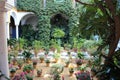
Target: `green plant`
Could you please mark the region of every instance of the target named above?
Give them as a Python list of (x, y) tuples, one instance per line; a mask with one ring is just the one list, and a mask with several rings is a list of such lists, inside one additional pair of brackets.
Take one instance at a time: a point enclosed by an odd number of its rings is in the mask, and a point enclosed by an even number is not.
[(70, 63), (70, 60), (66, 60), (65, 63), (68, 64)]
[(21, 67), (22, 66), (24, 62), (21, 60), (17, 60), (18, 66)]
[(77, 65), (82, 65), (82, 60), (81, 59), (77, 59), (76, 62)]
[(26, 79), (29, 80), (33, 80), (34, 77), (32, 76), (34, 75), (26, 74)]
[(38, 60), (37, 62), (37, 60), (33, 60), (33, 65), (37, 65)]
[(34, 52), (38, 53), (40, 49), (41, 49), (45, 46), (43, 46), (43, 41), (34, 40), (33, 43)]
[(15, 73), (16, 72), (16, 68), (15, 67), (11, 67), (13, 68), (10, 68), (10, 73)]
[(64, 37), (65, 34), (64, 31), (60, 30), (62, 29), (56, 28), (55, 29), (53, 32), (53, 37), (56, 38), (60, 38)]
[(37, 69), (37, 74), (39, 77), (42, 73), (42, 69)]
[(22, 54), (23, 55), (25, 59), (31, 59), (32, 55), (32, 54), (29, 50), (25, 50)]
[(69, 68), (69, 72), (72, 73), (74, 72), (74, 68)]
[(39, 58), (42, 63), (44, 59), (44, 56), (42, 54)]
[(25, 71), (29, 73), (32, 69), (33, 71), (33, 66), (31, 64), (27, 64), (29, 65), (25, 65), (23, 68), (24, 73)]
[(79, 59), (83, 59), (84, 58), (84, 54), (81, 53), (83, 52), (78, 52), (78, 53), (77, 55)]
[(14, 38), (9, 39), (7, 41), (8, 45), (10, 45), (11, 50), (17, 42), (18, 41)]
[(25, 42), (25, 39), (21, 38), (18, 39), (19, 45), (19, 50), (22, 50), (24, 46)]
[(60, 58), (60, 54), (58, 53), (56, 53), (52, 56), (56, 59), (59, 59)]
[(45, 60), (46, 63), (50, 63), (50, 60), (48, 59)]
[(44, 56), (42, 54), (39, 58), (40, 60), (44, 60)]
[(63, 71), (64, 68), (63, 65), (59, 64), (54, 64), (51, 66), (50, 73), (51, 74), (53, 75), (53, 80), (60, 80), (60, 75)]

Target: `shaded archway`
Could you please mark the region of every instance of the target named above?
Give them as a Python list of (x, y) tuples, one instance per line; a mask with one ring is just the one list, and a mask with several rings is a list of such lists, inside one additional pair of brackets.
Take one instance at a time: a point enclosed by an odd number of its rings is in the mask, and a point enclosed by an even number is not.
[(11, 15), (10, 20), (10, 38), (16, 38), (16, 28), (14, 19)]
[[(32, 13), (32, 14), (27, 14), (25, 15), (21, 18), (20, 23), (19, 25), (20, 27), (19, 27), (19, 35), (20, 37), (24, 37), (21, 35), (24, 34), (23, 32), (24, 32), (26, 28), (28, 28), (27, 31), (29, 31), (29, 29), (31, 30), (32, 29), (33, 31), (36, 30), (36, 27), (38, 23), (38, 17), (35, 14)], [(26, 27), (26, 28), (25, 27)], [(28, 27), (29, 27), (29, 28)], [(24, 31), (23, 30), (24, 30)]]
[(69, 19), (66, 15), (61, 13), (56, 13), (58, 14), (53, 15), (50, 20), (51, 28), (50, 38), (53, 39), (55, 38), (52, 36), (53, 29), (54, 30), (56, 28), (58, 28), (64, 31), (65, 33), (65, 35), (62, 39), (61, 37), (62, 44), (67, 43), (69, 39), (69, 30), (68, 23)]

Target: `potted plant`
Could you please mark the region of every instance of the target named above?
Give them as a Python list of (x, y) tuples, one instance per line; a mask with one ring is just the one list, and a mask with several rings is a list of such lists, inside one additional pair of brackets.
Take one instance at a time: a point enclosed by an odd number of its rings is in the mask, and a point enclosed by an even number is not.
[(77, 79), (77, 80), (94, 80), (92, 79), (91, 79), (90, 74), (91, 73), (87, 72), (81, 73), (81, 71), (77, 71), (75, 74), (75, 75)]
[(43, 42), (41, 41), (36, 40), (34, 41), (33, 42), (33, 46), (35, 55), (37, 58), (37, 55), (41, 48), (42, 50), (43, 46)]
[(55, 60), (55, 62), (57, 62), (60, 56), (60, 54), (59, 53), (55, 53), (53, 56)]
[(68, 66), (70, 62), (71, 61), (67, 60), (65, 62), (67, 68)]
[(63, 72), (64, 68), (64, 66), (60, 64), (56, 63), (52, 65), (50, 70), (50, 74), (53, 75), (53, 80), (62, 80), (60, 78), (60, 74)]
[(12, 60), (13, 65), (17, 65), (17, 59), (14, 57)]
[(23, 68), (23, 71), (29, 73), (33, 70), (33, 67), (30, 63), (29, 65), (25, 65)]
[(33, 68), (36, 69), (37, 64), (37, 60), (33, 60)]
[(34, 76), (30, 74), (26, 74), (26, 80), (33, 80), (34, 77), (32, 77)]
[(82, 60), (81, 59), (77, 59), (76, 62), (77, 67), (80, 67), (78, 66), (82, 65)]
[(29, 51), (31, 50), (25, 50), (22, 54), (24, 57), (26, 61), (26, 63), (29, 63), (31, 59), (32, 55), (33, 54)]
[(10, 67), (10, 77), (14, 77), (14, 76), (16, 72), (16, 68), (12, 67), (11, 69)]
[(82, 65), (82, 66), (79, 67), (79, 70), (82, 72), (80, 73), (84, 73), (87, 67), (87, 66)]
[(19, 43), (19, 51), (21, 52), (23, 49), (25, 41), (23, 38), (20, 38), (18, 39)]
[(44, 59), (44, 56), (40, 56), (39, 58), (41, 63), (43, 63)]
[(55, 39), (56, 38), (57, 41), (59, 45), (61, 45), (61, 41), (60, 38), (63, 38), (65, 36), (65, 32), (61, 29), (59, 28), (55, 28), (53, 31), (52, 35)]
[(70, 77), (71, 76), (72, 76), (74, 72), (74, 68), (69, 68)]
[(70, 77), (71, 76), (72, 76), (74, 72), (74, 65), (70, 64), (68, 68), (69, 68)]
[(23, 61), (21, 60), (17, 60), (18, 66), (20, 70), (22, 66), (23, 65)]
[(47, 59), (44, 61), (46, 62), (46, 66), (49, 67), (50, 61), (51, 60)]
[(37, 75), (39, 78), (42, 74), (42, 69), (38, 69), (37, 71)]

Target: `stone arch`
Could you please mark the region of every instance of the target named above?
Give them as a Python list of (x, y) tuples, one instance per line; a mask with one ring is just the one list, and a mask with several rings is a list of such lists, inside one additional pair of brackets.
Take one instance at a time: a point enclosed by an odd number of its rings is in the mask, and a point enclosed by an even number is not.
[(27, 14), (23, 16), (20, 21), (21, 23), (21, 25), (29, 24), (33, 26), (33, 27), (37, 26), (38, 22), (38, 17), (34, 14)]
[(50, 22), (52, 25), (67, 25), (69, 20), (69, 19), (65, 14), (61, 13), (57, 13), (55, 14), (51, 17)]
[(31, 28), (32, 29), (34, 29), (35, 31), (37, 24), (38, 26), (38, 18), (34, 13), (30, 12), (21, 17), (19, 25), (19, 34), (20, 38), (23, 31), (23, 29), (24, 27), (29, 25)]
[(17, 12), (16, 12), (12, 10), (10, 13), (10, 17), (11, 15), (14, 20), (16, 25), (17, 19)]
[(69, 22), (69, 18), (66, 14), (59, 12), (54, 14), (53, 14), (51, 18), (50, 17), (51, 30), (51, 34), (50, 32), (51, 36), (49, 37), (53, 38), (52, 35), (52, 30), (53, 32), (54, 28), (58, 28), (64, 31), (65, 33), (65, 35), (62, 39), (61, 37), (61, 42), (62, 40), (63, 44), (68, 42), (69, 38), (69, 25), (68, 27)]

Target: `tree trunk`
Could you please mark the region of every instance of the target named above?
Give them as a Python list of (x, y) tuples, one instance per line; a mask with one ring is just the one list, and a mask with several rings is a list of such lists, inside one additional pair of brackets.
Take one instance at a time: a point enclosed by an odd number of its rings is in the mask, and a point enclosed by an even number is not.
[(114, 18), (115, 26), (114, 24), (115, 29), (115, 33), (114, 31), (115, 36), (111, 37), (112, 41), (111, 40), (109, 51), (108, 58), (112, 58), (115, 52), (115, 50), (117, 47), (118, 42), (120, 37), (120, 30), (119, 32), (120, 28), (120, 20), (119, 16), (116, 15)]

